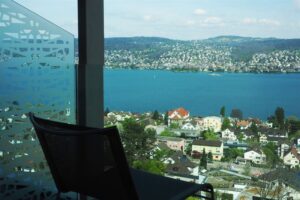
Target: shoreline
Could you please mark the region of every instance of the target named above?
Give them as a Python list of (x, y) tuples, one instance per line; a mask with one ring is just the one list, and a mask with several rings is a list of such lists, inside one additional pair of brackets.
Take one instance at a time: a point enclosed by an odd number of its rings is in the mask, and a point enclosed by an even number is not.
[(165, 71), (177, 73), (198, 73), (217, 74), (274, 74), (272, 75), (277, 74), (300, 74), (300, 71), (290, 72), (281, 72), (277, 71), (269, 72), (260, 72), (242, 71), (213, 71), (195, 70), (184, 69), (182, 70), (173, 69), (163, 68), (149, 68), (131, 67), (114, 67), (104, 66), (104, 69), (109, 70), (136, 70), (147, 71), (145, 70), (152, 71)]

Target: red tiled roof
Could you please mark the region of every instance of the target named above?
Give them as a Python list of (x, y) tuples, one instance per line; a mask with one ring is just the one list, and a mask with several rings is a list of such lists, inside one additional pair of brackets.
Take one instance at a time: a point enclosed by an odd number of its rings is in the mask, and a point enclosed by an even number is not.
[(176, 112), (182, 117), (187, 116), (185, 115), (189, 115), (189, 112), (183, 108), (181, 107), (179, 108), (168, 112), (168, 114), (169, 116), (173, 114), (175, 112)]
[(237, 126), (243, 126), (244, 127), (249, 125), (250, 123), (251, 122), (244, 120), (239, 121), (237, 122)]

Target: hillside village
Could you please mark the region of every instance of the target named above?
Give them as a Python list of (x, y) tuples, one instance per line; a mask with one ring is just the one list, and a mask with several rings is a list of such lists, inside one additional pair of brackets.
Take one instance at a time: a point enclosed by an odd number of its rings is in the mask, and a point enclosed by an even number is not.
[[(128, 112), (106, 112), (105, 121), (106, 126), (116, 125), (122, 130), (122, 122), (129, 118), (145, 124), (145, 129), (150, 129), (155, 130), (156, 136), (156, 140), (154, 149), (164, 149), (170, 151), (168, 158), (163, 161), (166, 166), (165, 176), (201, 183), (208, 182), (213, 184), (221, 200), (221, 195), (229, 195), (231, 199), (252, 199), (252, 196), (273, 198), (283, 195), (286, 200), (288, 196), (294, 199), (300, 199), (300, 177), (298, 176), (300, 164), (300, 138), (293, 138), (289, 137), (289, 131), (275, 127), (272, 123), (253, 118), (241, 119), (223, 116), (217, 116), (195, 117), (190, 115), (189, 111), (183, 108), (178, 108), (167, 112), (163, 114), (156, 111), (140, 114), (135, 114)], [(283, 170), (287, 176), (281, 176)], [(269, 184), (275, 184), (270, 189)]]
[(204, 40), (184, 41), (161, 38), (142, 37), (124, 38), (107, 38), (105, 41), (105, 66), (113, 68), (127, 68), (150, 69), (165, 69), (179, 71), (201, 71), (234, 72), (253, 72), (258, 73), (281, 72), (300, 72), (300, 40), (286, 40), (271, 38), (247, 38), (235, 36), (222, 36)]

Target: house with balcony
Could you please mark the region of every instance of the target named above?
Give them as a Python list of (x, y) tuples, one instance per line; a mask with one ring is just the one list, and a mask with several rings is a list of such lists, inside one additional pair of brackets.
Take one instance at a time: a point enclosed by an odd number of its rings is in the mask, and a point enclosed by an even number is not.
[(283, 157), (283, 163), (291, 168), (295, 168), (295, 167), (299, 166), (300, 162), (300, 156), (297, 151), (296, 147), (293, 146)]
[(192, 152), (197, 152), (201, 154), (202, 154), (203, 150), (207, 153), (211, 152), (214, 160), (220, 161), (223, 156), (223, 142), (219, 141), (205, 140), (194, 140), (192, 143)]
[(237, 141), (237, 135), (236, 137), (235, 133), (233, 129), (226, 128), (228, 129), (226, 129), (222, 131), (221, 132), (221, 136), (222, 140), (227, 141), (228, 141), (232, 142)]
[(262, 150), (258, 149), (251, 149), (253, 150), (249, 150), (244, 153), (244, 159), (252, 162), (256, 164), (264, 164), (266, 161), (266, 156), (263, 152)]

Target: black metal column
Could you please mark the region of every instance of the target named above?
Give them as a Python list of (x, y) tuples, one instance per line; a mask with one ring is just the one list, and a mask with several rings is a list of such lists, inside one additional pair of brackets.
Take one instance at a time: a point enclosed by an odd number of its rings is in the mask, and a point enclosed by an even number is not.
[(103, 0), (78, 0), (78, 24), (79, 52), (79, 64), (77, 67), (77, 114), (76, 113), (77, 124), (85, 126), (96, 127), (103, 127), (103, 114), (104, 110), (103, 87), (103, 76), (104, 54), (104, 19)]

